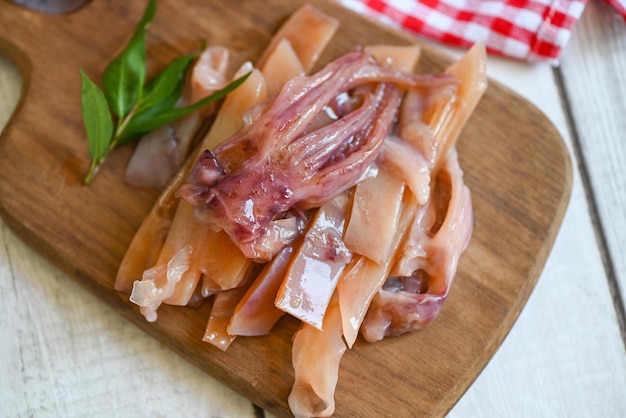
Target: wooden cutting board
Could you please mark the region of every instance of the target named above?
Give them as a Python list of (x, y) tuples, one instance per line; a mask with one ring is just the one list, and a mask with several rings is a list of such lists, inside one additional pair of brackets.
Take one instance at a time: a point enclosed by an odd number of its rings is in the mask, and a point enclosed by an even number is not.
[[(287, 400), (293, 376), (290, 360), (291, 336), (299, 324), (285, 317), (269, 337), (237, 338), (226, 354), (201, 341), (208, 310), (162, 306), (157, 323), (147, 323), (125, 296), (112, 289), (116, 270), (133, 234), (157, 196), (156, 192), (132, 189), (121, 180), (132, 149), (130, 145), (113, 153), (91, 187), (81, 185), (89, 163), (80, 109), (80, 67), (98, 81), (107, 63), (129, 37), (146, 3), (117, 0), (96, 0), (71, 15), (44, 15), (0, 0), (0, 51), (18, 66), (24, 79), (23, 96), (0, 141), (0, 212), (8, 225), (27, 243), (138, 326), (205, 371), (275, 415), (290, 416)], [(567, 205), (571, 186), (571, 164), (565, 147), (555, 128), (534, 106), (493, 81), (459, 140), (458, 148), (467, 183), (472, 192), (476, 218), (473, 240), (462, 258), (453, 289), (437, 321), (420, 332), (372, 344), (359, 340), (342, 360), (336, 396), (336, 417), (388, 417), (442, 416), (452, 407), (487, 363), (512, 326), (530, 294), (548, 256)], [(234, 65), (259, 56), (273, 32), (303, 1), (285, 0), (228, 2), (217, 0), (161, 0), (148, 39), (150, 69), (160, 67), (172, 58), (197, 47), (199, 39), (232, 47)], [(318, 0), (311, 3), (341, 20), (341, 28), (322, 59), (322, 63), (359, 45), (378, 43), (406, 44), (417, 41), (409, 36), (376, 25), (332, 3)], [(440, 72), (451, 60), (425, 47), (420, 63), (420, 72)]]

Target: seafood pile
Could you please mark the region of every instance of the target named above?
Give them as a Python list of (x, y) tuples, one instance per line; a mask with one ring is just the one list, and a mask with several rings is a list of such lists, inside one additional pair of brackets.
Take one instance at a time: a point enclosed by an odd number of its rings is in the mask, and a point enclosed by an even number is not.
[[(295, 378), (288, 402), (295, 417), (331, 416), (335, 408), (334, 397), (340, 359), (360, 336), (369, 343), (419, 329), (435, 319), (452, 285), (460, 257), (470, 241), (473, 224), (471, 197), (457, 158), (456, 140), (486, 88), (484, 46), (477, 44), (441, 74), (426, 75), (413, 72), (421, 52), (417, 46), (360, 46), (311, 73), (320, 54), (331, 41), (339, 22), (308, 5), (297, 10), (278, 31), (257, 63), (245, 63), (232, 78), (251, 73), (244, 83), (225, 99), (199, 149), (173, 176), (135, 236), (118, 271), (115, 288), (128, 293), (148, 321), (155, 321), (160, 304), (194, 305), (212, 298), (212, 306), (203, 340), (225, 351), (238, 335), (255, 336), (268, 334), (283, 315), (290, 315), (302, 322), (293, 339), (292, 355)], [(206, 85), (200, 78), (207, 72), (194, 71), (190, 87)]]

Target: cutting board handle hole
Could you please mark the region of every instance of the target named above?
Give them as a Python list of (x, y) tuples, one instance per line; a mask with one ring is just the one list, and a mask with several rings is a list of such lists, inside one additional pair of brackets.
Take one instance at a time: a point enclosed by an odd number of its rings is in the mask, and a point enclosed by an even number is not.
[(36, 11), (53, 14), (66, 14), (74, 12), (78, 10), (91, 1), (92, 0), (12, 0), (13, 3)]

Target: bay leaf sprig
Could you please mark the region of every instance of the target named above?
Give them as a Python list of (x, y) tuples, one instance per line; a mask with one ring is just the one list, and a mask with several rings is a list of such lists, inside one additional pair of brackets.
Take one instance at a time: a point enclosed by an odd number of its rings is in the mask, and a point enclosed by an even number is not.
[(246, 80), (249, 73), (235, 80), (222, 89), (195, 103), (187, 106), (176, 107), (184, 87), (185, 73), (199, 54), (190, 54), (174, 59), (150, 82), (146, 82), (146, 31), (156, 13), (156, 0), (150, 0), (142, 17), (129, 41), (124, 48), (107, 66), (103, 74), (102, 89), (88, 77), (81, 68), (80, 73), (82, 82), (81, 91), (81, 108), (88, 141), (88, 151), (92, 162), (84, 180), (84, 184), (90, 184), (109, 154), (115, 147), (137, 139), (149, 132), (223, 98)]

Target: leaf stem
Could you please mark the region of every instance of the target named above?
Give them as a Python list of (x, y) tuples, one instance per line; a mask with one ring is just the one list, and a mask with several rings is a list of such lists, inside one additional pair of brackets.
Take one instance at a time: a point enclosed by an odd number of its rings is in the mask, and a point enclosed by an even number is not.
[(111, 142), (105, 153), (100, 158), (96, 160), (92, 160), (89, 170), (84, 179), (84, 184), (89, 185), (93, 180), (98, 172), (100, 167), (105, 161), (110, 152), (114, 149), (119, 139), (120, 138), (114, 138)]
[(91, 184), (97, 173), (99, 166), (99, 161), (98, 163), (94, 160), (92, 160), (92, 162), (88, 171), (84, 179), (84, 184), (87, 185)]
[(125, 128), (133, 117), (137, 107), (136, 103), (120, 123), (118, 123), (112, 138), (106, 150), (100, 159), (93, 159), (89, 169), (84, 179), (84, 184), (88, 185), (92, 182), (100, 167), (105, 161), (110, 152), (117, 146), (119, 141), (123, 134)]
[(121, 121), (117, 126), (111, 142), (110, 149), (116, 146), (120, 139), (124, 135), (124, 130), (129, 123), (135, 115), (135, 112), (138, 107), (138, 102), (134, 104), (134, 105), (125, 117)]

